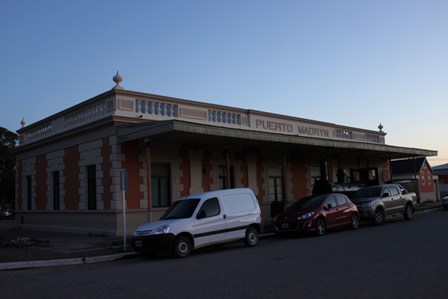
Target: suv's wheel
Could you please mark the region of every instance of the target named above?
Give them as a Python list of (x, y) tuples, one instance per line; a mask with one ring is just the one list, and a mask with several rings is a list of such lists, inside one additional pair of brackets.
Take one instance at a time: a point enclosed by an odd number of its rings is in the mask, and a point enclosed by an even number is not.
[(326, 231), (326, 227), (325, 222), (323, 218), (318, 218), (316, 221), (316, 233), (318, 236), (322, 236), (324, 235)]
[(357, 229), (359, 226), (359, 219), (358, 215), (354, 214), (351, 217), (351, 223), (350, 225), (351, 229)]
[(251, 247), (255, 246), (257, 243), (259, 238), (258, 235), (258, 231), (253, 227), (248, 227), (246, 230), (244, 241), (246, 245), (246, 246)]
[(189, 256), (193, 250), (191, 242), (187, 237), (183, 236), (178, 236), (175, 240), (173, 248), (173, 253), (176, 257), (181, 258)]
[(382, 225), (385, 221), (385, 214), (383, 210), (381, 209), (377, 209), (375, 212), (374, 217), (372, 221), (374, 225)]
[(407, 204), (405, 209), (405, 213), (404, 215), (406, 220), (411, 220), (413, 216), (413, 209), (411, 205), (412, 204)]

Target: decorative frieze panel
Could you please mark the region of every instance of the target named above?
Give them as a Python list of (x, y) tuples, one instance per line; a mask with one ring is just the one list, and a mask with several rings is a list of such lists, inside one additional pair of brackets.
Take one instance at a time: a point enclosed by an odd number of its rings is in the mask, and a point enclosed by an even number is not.
[(180, 111), (181, 112), (180, 116), (184, 118), (189, 118), (203, 120), (207, 120), (207, 118), (208, 114), (206, 110), (195, 109), (189, 108), (181, 108)]
[(137, 99), (135, 101), (135, 112), (138, 113), (145, 114), (162, 116), (171, 117), (179, 117), (179, 108), (177, 104), (166, 103), (164, 102), (151, 100)]
[(241, 118), (242, 118), (240, 113), (229, 112), (220, 110), (209, 110), (208, 113), (208, 118), (209, 122), (215, 123), (219, 123), (237, 125), (241, 125), (242, 123)]
[(50, 134), (52, 130), (52, 123), (50, 122), (28, 131), (24, 134), (20, 134), (20, 141), (21, 143), (32, 140), (33, 139), (41, 138), (45, 136)]
[(66, 127), (70, 127), (89, 122), (91, 120), (103, 114), (105, 114), (108, 109), (106, 109), (106, 104), (105, 102), (101, 102), (87, 107), (83, 109), (70, 114), (66, 116), (65, 115), (64, 122)]

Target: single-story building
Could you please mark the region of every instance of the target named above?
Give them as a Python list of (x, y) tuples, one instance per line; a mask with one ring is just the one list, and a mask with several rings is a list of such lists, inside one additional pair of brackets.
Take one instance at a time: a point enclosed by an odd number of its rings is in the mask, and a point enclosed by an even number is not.
[(409, 191), (413, 191), (417, 194), (419, 202), (429, 202), (438, 201), (439, 197), (437, 181), (437, 176), (435, 176), (431, 167), (425, 157), (416, 157), (418, 158), (403, 159), (391, 161), (391, 172), (393, 181), (399, 183)]
[[(273, 214), (298, 198), (311, 194), (314, 183), (321, 179), (339, 183), (376, 184), (391, 180), (390, 161), (395, 159), (436, 156), (437, 151), (387, 145), (381, 124), (378, 130), (370, 130), (248, 109), (244, 109), (126, 90), (120, 85), (122, 78), (118, 73), (113, 77), (115, 85), (112, 89), (32, 124), (24, 126), (19, 130), (20, 143), (17, 149), (16, 219), (20, 225), (31, 228), (83, 232), (100, 232), (119, 235), (123, 234), (123, 196), (126, 200), (126, 234), (138, 225), (159, 218), (173, 201), (188, 194), (225, 188), (248, 187), (254, 191), (262, 209), (263, 222), (269, 223)], [(127, 174), (127, 185), (122, 184), (123, 174)]]

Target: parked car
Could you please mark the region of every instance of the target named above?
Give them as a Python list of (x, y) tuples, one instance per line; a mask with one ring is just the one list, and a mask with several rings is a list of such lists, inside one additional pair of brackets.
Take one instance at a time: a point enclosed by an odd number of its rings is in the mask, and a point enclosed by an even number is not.
[(442, 204), (445, 211), (448, 210), (448, 195), (447, 195), (443, 197), (442, 200)]
[(12, 209), (4, 209), (6, 210), (1, 210), (0, 212), (0, 216), (5, 217), (10, 217), (12, 218), (14, 214), (14, 210)]
[(210, 245), (228, 242), (241, 239), (250, 247), (255, 246), (258, 241), (258, 234), (262, 231), (261, 212), (257, 199), (251, 189), (245, 188), (214, 191), (191, 195), (176, 201), (166, 212), (159, 221), (148, 223), (138, 227), (132, 234), (131, 241), (134, 251), (151, 254), (166, 253), (172, 253), (178, 257), (188, 257), (194, 249)]
[(351, 199), (357, 206), (361, 217), (361, 219), (371, 220), (373, 224), (380, 225), (384, 223), (386, 219), (386, 216), (392, 215), (403, 214), (406, 220), (412, 219), (414, 211), (414, 205), (418, 199), (414, 192), (409, 192), (400, 185), (398, 184), (384, 184), (382, 185), (371, 186), (359, 189)]
[(284, 211), (273, 218), (274, 227), (277, 233), (314, 233), (320, 236), (324, 235), (327, 229), (331, 229), (343, 227), (349, 227), (353, 229), (357, 229), (359, 225), (359, 214), (356, 205), (352, 203), (346, 195), (338, 193), (329, 193), (331, 194), (314, 195), (303, 198), (294, 203)]

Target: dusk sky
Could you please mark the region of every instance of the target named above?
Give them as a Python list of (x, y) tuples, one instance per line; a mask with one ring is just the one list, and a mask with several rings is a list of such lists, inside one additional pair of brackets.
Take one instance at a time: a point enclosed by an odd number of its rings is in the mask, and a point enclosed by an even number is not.
[(380, 123), (384, 126), (387, 144), (438, 151), (439, 156), (428, 158), (432, 167), (448, 162), (448, 0), (442, 0), (318, 0), (314, 1), (264, 0), (208, 0), (98, 1), (0, 0), (0, 80), (1, 92), (0, 126), (12, 131), (18, 130), (23, 117), (28, 125), (111, 89), (114, 85), (112, 78), (118, 69), (123, 78), (122, 85), (125, 89), (241, 108), (258, 110), (377, 131)]

